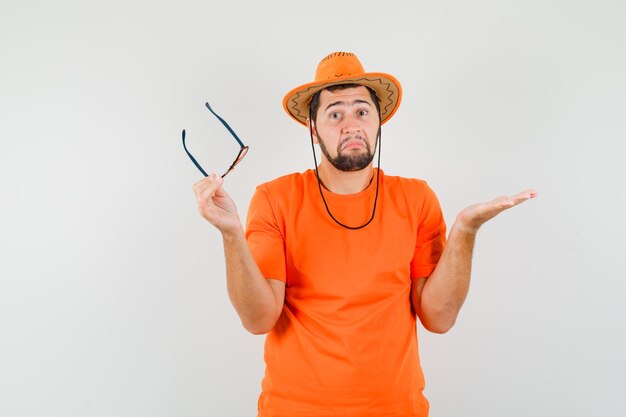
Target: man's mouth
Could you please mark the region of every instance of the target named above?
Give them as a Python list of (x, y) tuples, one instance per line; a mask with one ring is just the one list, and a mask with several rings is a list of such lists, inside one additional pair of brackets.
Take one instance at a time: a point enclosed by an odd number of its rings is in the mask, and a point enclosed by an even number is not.
[(344, 141), (341, 146), (341, 150), (346, 150), (356, 148), (363, 148), (367, 147), (365, 142), (362, 138), (354, 137), (355, 138), (350, 138)]

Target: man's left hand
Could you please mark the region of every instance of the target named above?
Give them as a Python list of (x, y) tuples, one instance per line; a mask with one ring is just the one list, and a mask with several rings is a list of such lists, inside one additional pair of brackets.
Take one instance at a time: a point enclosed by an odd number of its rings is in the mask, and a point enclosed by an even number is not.
[(475, 233), (482, 224), (491, 219), (502, 212), (537, 196), (537, 190), (530, 189), (513, 196), (500, 196), (490, 201), (471, 205), (462, 210), (457, 216), (454, 227), (458, 230)]

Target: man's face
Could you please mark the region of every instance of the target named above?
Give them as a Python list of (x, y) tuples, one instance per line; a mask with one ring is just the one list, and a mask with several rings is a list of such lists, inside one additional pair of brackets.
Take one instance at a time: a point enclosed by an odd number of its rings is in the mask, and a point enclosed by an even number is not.
[(317, 119), (314, 125), (314, 141), (319, 144), (324, 157), (337, 169), (343, 171), (357, 171), (365, 168), (371, 163), (375, 151), (377, 134), (380, 124), (376, 107), (366, 86), (333, 91), (323, 90), (320, 95)]

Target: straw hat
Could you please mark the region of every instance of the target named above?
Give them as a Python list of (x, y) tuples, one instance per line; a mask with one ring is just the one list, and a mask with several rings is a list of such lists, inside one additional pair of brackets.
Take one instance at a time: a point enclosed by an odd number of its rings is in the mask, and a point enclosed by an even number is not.
[(309, 107), (312, 96), (319, 91), (333, 85), (353, 83), (369, 87), (375, 91), (379, 102), (381, 114), (381, 124), (386, 122), (397, 110), (401, 101), (402, 91), (400, 84), (396, 78), (386, 73), (366, 72), (357, 57), (353, 53), (345, 52), (335, 52), (322, 59), (317, 68), (314, 81), (300, 86), (287, 93), (283, 100), (283, 107), (294, 120), (306, 126), (306, 121), (309, 116)]

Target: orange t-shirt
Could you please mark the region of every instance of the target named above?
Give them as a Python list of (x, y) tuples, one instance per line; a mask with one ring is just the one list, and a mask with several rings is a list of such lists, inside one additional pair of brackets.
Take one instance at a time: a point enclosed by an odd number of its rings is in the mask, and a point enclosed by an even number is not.
[[(356, 417), (375, 416), (428, 416), (428, 403), (422, 393), (424, 381), (418, 354), (416, 318), (410, 299), (412, 278), (429, 276), (440, 258), (445, 242), (445, 222), (436, 196), (424, 181), (380, 174), (380, 187), (375, 217), (371, 224), (360, 230), (348, 230), (335, 223), (329, 216), (320, 197), (315, 171), (309, 170), (303, 173), (291, 174), (258, 186), (249, 206), (246, 236), (257, 264), (265, 277), (284, 281), (286, 285), (284, 309), (274, 328), (267, 335), (265, 345), (266, 370), (259, 402), (259, 417), (344, 416)], [(375, 198), (376, 176), (375, 171), (373, 179), (365, 190), (357, 194), (341, 195), (323, 189), (331, 213), (341, 222), (350, 226), (359, 226), (370, 218)]]

